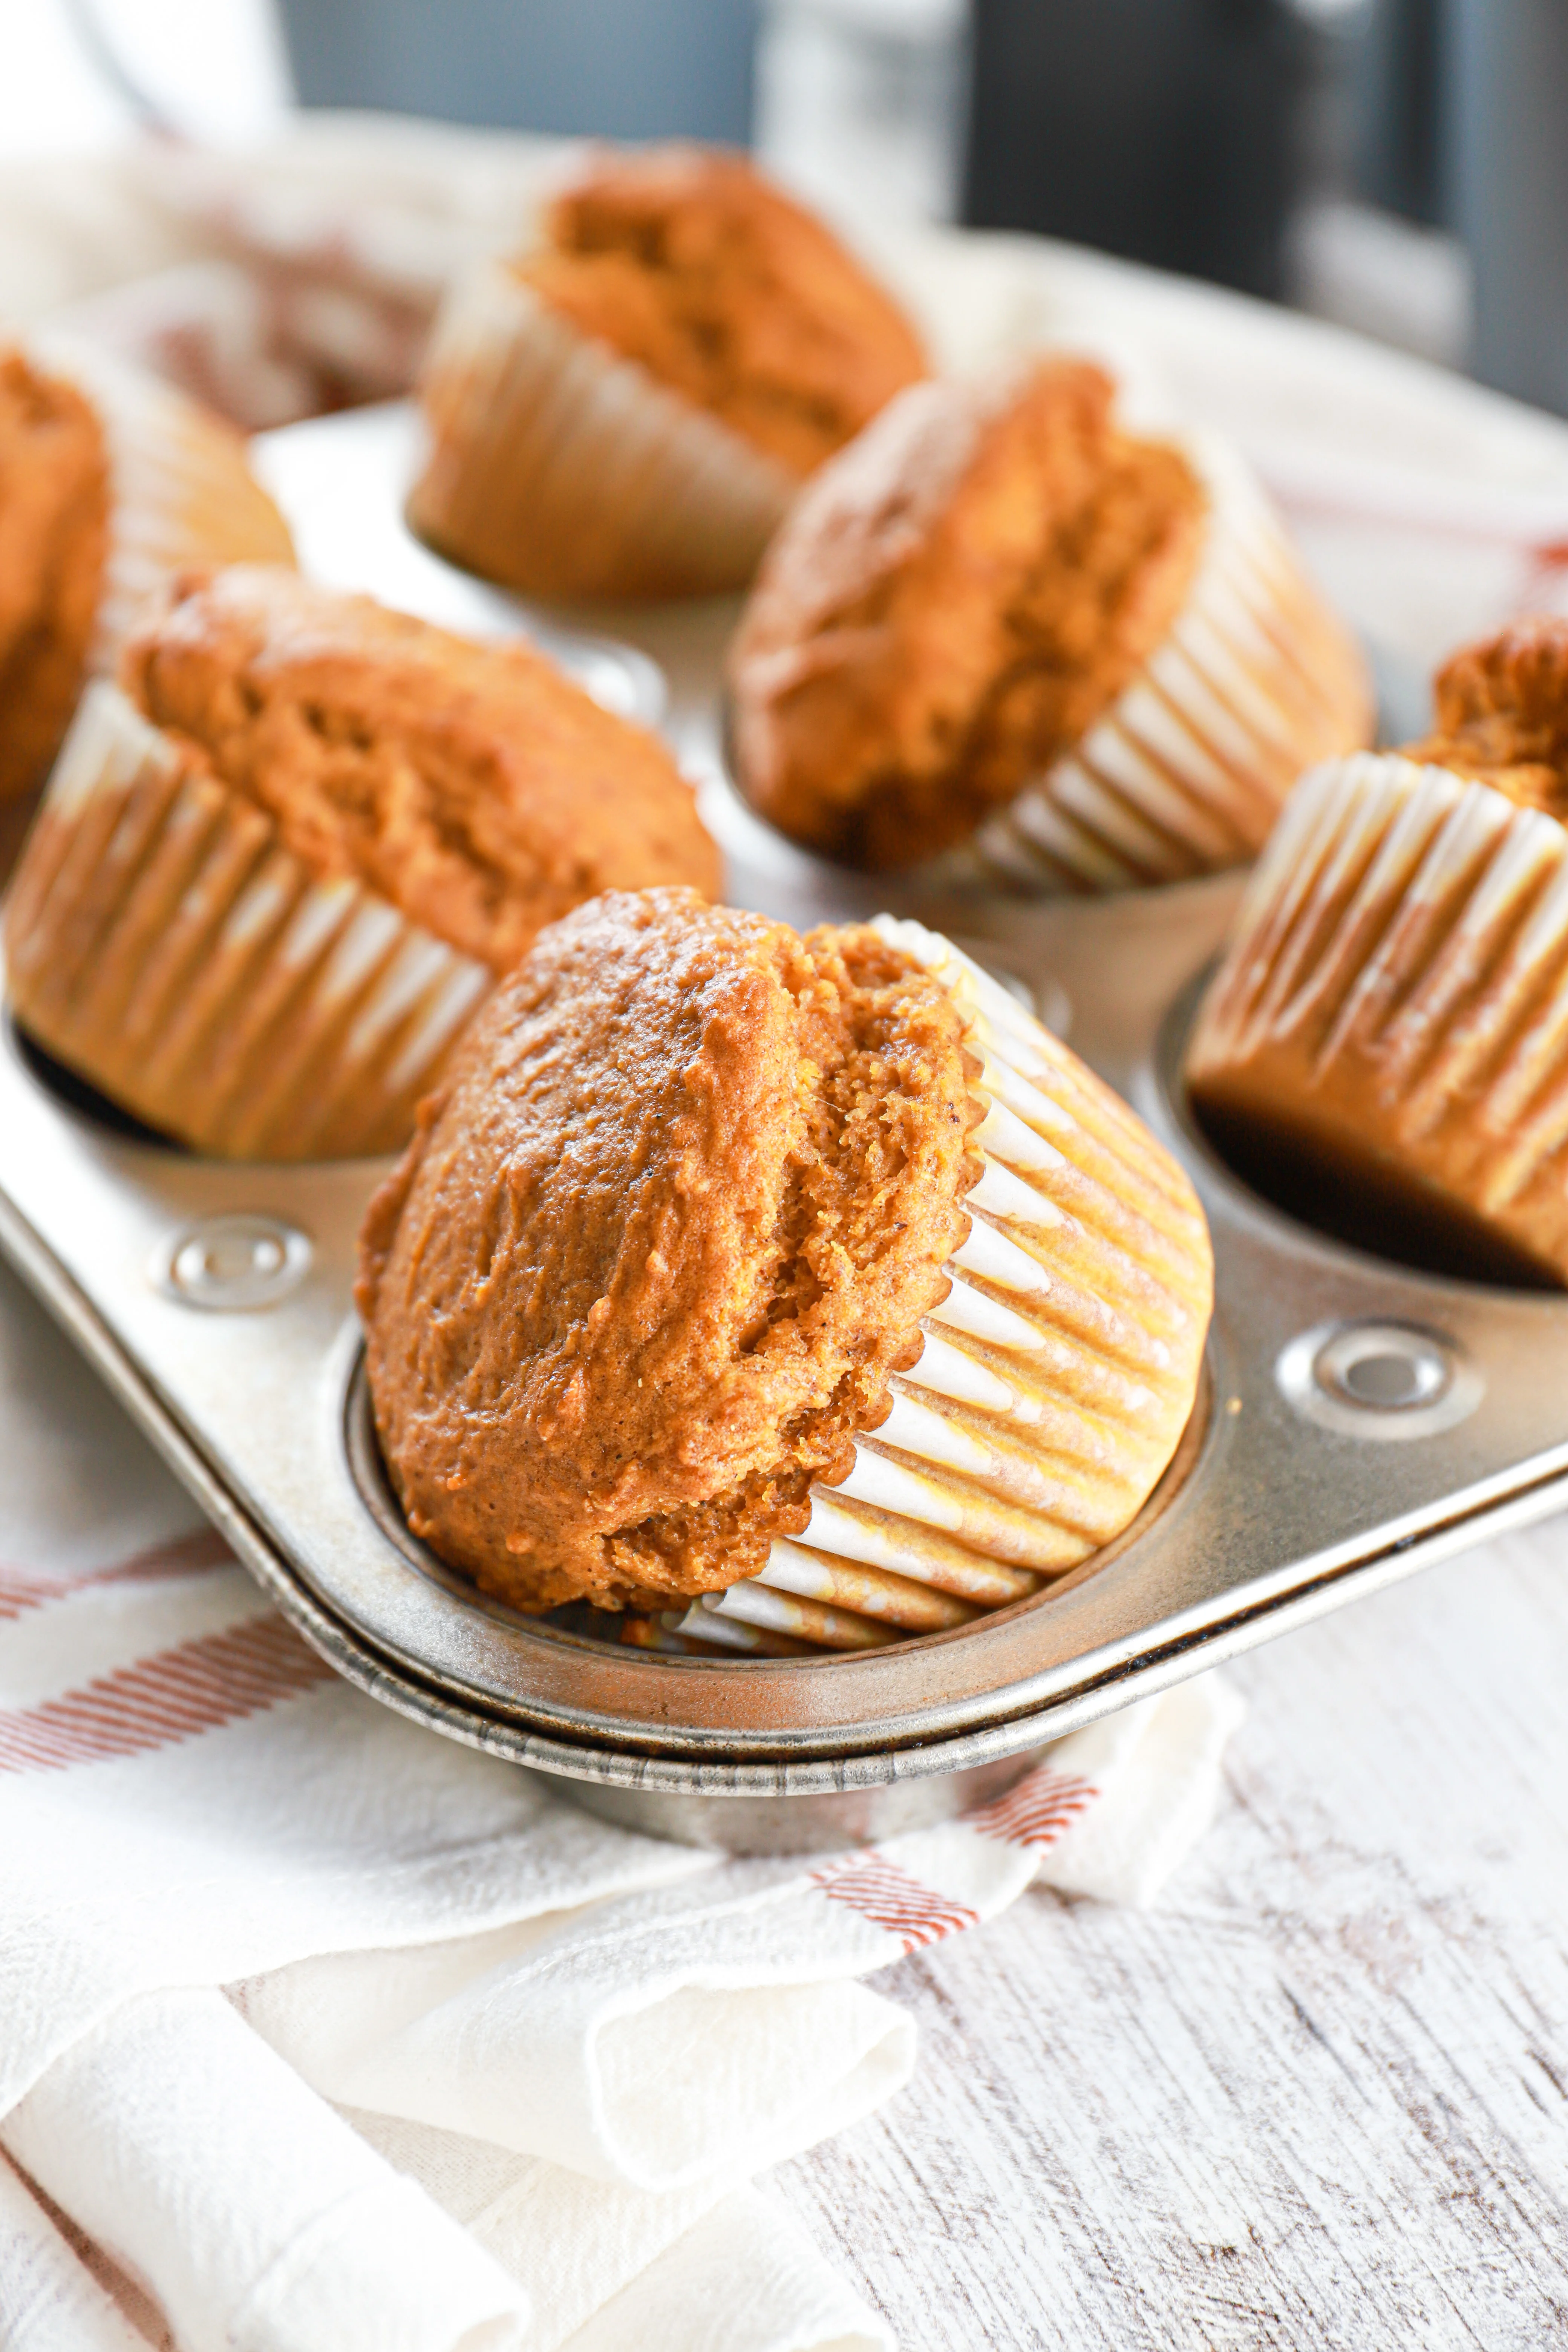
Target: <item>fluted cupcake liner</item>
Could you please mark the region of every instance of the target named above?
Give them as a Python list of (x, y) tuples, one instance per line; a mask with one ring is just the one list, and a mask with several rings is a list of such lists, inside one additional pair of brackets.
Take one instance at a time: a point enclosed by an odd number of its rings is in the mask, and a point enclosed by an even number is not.
[(438, 318), (426, 361), (420, 394), (431, 432), (431, 454), (407, 504), (411, 525), (443, 553), (465, 567), (531, 593), (564, 595), (704, 594), (735, 588), (748, 582), (796, 486), (788, 473), (726, 425), (565, 320), (499, 260), (485, 260), (457, 280)]
[(856, 1441), (854, 1466), (839, 1484), (812, 1488), (810, 1522), (796, 1538), (775, 1542), (763, 1571), (662, 1621), (669, 1633), (722, 1643), (734, 1624), (835, 1650), (867, 1648), (905, 1635), (944, 1631), (1034, 1593), (1114, 1538), (1134, 1517), (1171, 1462), (1194, 1406), (1212, 1298), (1212, 1258), (1203, 1214), (1184, 1175), (1128, 1108), (964, 954), (920, 925), (881, 917), (876, 928), (947, 985), (969, 1022), (966, 1045), (982, 1065), (971, 1086), (985, 1114), (971, 1138), (984, 1157), (984, 1174), (965, 1198), (971, 1234), (948, 1263), (949, 1296), (922, 1321), (923, 1350), (912, 1369), (891, 1377), (892, 1412)]
[(289, 852), (263, 812), (209, 776), (195, 773), (117, 689), (100, 682), (89, 688), (59, 757), (5, 910), (8, 992), (20, 1024), (46, 1050), (152, 1126), (216, 1156), (278, 1160), (342, 1157), (396, 1150), (412, 1129), (416, 1101), (437, 1081), (447, 1053), (492, 984), (491, 971), (429, 934), (352, 877), (320, 878)]
[(287, 522), (248, 467), (245, 439), (234, 427), (166, 383), (84, 343), (44, 334), (34, 339), (40, 362), (72, 383), (90, 401), (103, 429), (110, 475), (110, 521), (104, 584), (90, 659), (93, 668), (108, 672), (147, 596), (169, 575), (204, 565), (247, 562), (294, 564), (294, 551)]
[(1226, 442), (1198, 435), (1181, 443), (1205, 489), (1208, 506), (1207, 538), (1183, 610), (1162, 646), (1079, 746), (986, 822), (973, 844), (980, 864), (1016, 891), (1096, 891), (1170, 882), (1248, 861), (1266, 840), (1292, 786), (1309, 766), (1366, 743), (1374, 713), (1367, 668), (1353, 641), (1310, 582), (1248, 466)]
[(1230, 947), (1201, 1009), (1187, 1055), (1186, 1078), (1197, 1102), (1306, 1134), (1417, 1185), (1568, 1281), (1568, 829), (1545, 812), (1520, 806), (1492, 786), (1398, 756), (1365, 754), (1325, 764), (1300, 782), (1246, 893)]

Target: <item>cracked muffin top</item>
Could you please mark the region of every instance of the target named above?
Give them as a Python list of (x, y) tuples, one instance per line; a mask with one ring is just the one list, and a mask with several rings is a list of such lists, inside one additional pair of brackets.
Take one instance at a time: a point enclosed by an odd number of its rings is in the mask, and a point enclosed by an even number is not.
[(805, 846), (874, 870), (909, 864), (958, 843), (1082, 737), (1158, 646), (1178, 614), (1202, 552), (1207, 499), (1193, 469), (1176, 447), (1128, 436), (1114, 423), (1112, 380), (1088, 362), (1053, 359), (1008, 369), (981, 383), (931, 382), (907, 390), (803, 491), (770, 548), (730, 656), (733, 752), (742, 791), (762, 814)]
[(919, 336), (897, 304), (822, 223), (733, 154), (668, 145), (596, 163), (552, 204), (543, 248), (517, 261), (516, 274), (580, 330), (644, 366), (655, 379), (715, 415), (791, 473), (803, 478), (853, 436), (901, 387), (927, 373)]
[(174, 741), (193, 766), (246, 796), (274, 820), (284, 845), (321, 877), (353, 876), (446, 942), (500, 972), (518, 960), (542, 928), (605, 887), (683, 882), (709, 893), (719, 887), (719, 855), (697, 816), (692, 793), (659, 739), (603, 709), (543, 656), (519, 644), (477, 644), (361, 597), (318, 589), (281, 567), (237, 566), (179, 583), (164, 608), (128, 642), (121, 684), (138, 709)]
[(1404, 755), (1491, 785), (1520, 804), (1537, 808), (1568, 823), (1568, 617), (1541, 616), (1520, 620), (1449, 657), (1435, 678), (1436, 724), (1431, 736), (1405, 748)]
[(854, 1434), (886, 1417), (889, 1376), (920, 1353), (920, 1318), (947, 1294), (943, 1265), (969, 1230), (961, 1201), (976, 1173), (962, 1016), (943, 986), (868, 928), (823, 928), (804, 937), (763, 917), (706, 905), (687, 890), (606, 895), (550, 929), (488, 1003), (398, 1168), (372, 1202), (362, 1236), (358, 1301), (367, 1327), (369, 1377), (384, 1454), (413, 1530), (490, 1593), (531, 1611), (582, 1595), (613, 1608), (724, 1587), (761, 1567), (773, 1538), (805, 1527), (811, 1480), (847, 1470)]
[(110, 474), (103, 431), (90, 403), (73, 385), (37, 371), (19, 352), (0, 352), (0, 803), (27, 793), (40, 781), (58, 745), (81, 687), (103, 582), (110, 508)]

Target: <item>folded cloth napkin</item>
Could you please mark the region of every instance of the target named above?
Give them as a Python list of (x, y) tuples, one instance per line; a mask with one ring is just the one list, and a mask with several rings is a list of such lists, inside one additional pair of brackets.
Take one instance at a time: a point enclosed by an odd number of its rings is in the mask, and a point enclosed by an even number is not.
[(887, 2100), (914, 2063), (910, 2021), (861, 1979), (907, 1952), (981, 1923), (1037, 1880), (1114, 1900), (1148, 1901), (1208, 1820), (1235, 1703), (1209, 1679), (1139, 1706), (1059, 1743), (1016, 1789), (960, 1822), (821, 1859), (730, 1860), (620, 1831), (577, 1811), (550, 1782), (423, 1732), (334, 1679), (223, 1553), (66, 1345), (7, 1277), (0, 1279), (0, 2327), (7, 2347), (121, 2347), (155, 2305), (182, 2352), (552, 2352), (801, 2351), (886, 2346), (886, 2331), (780, 2211), (743, 2183)]

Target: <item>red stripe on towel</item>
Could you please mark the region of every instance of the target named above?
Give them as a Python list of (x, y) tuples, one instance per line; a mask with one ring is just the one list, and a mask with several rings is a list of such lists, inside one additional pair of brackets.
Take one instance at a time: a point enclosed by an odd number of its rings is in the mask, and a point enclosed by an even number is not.
[(281, 1618), (268, 1614), (155, 1654), (33, 1707), (0, 1712), (0, 1772), (48, 1770), (151, 1752), (265, 1710), (331, 1678), (332, 1671)]
[(26, 1612), (95, 1586), (141, 1582), (208, 1570), (234, 1563), (234, 1555), (224, 1539), (214, 1528), (203, 1528), (181, 1538), (150, 1547), (119, 1560), (75, 1570), (48, 1571), (0, 1563), (0, 1622), (11, 1621)]
[(850, 1907), (875, 1925), (901, 1938), (905, 1953), (978, 1924), (978, 1915), (968, 1906), (940, 1895), (873, 1849), (812, 1874), (812, 1881), (829, 1899)]
[(1035, 1769), (1002, 1796), (963, 1817), (965, 1825), (982, 1834), (1026, 1848), (1043, 1848), (1053, 1843), (1101, 1794), (1096, 1784), (1076, 1777), (1050, 1772), (1044, 1765)]

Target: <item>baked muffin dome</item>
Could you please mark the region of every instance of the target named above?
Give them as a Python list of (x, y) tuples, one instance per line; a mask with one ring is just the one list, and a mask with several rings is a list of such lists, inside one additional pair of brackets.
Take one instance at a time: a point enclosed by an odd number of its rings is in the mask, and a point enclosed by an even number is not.
[(692, 793), (659, 738), (603, 709), (546, 658), (521, 644), (478, 644), (362, 597), (320, 589), (282, 569), (236, 567), (184, 583), (125, 649), (121, 682), (133, 706), (176, 745), (190, 765), (240, 794), (271, 819), (284, 845), (321, 877), (352, 874), (447, 944), (500, 971), (517, 960), (541, 928), (604, 888), (671, 883), (717, 889), (719, 855), (698, 818)]
[(1568, 1284), (1568, 620), (1520, 622), (1453, 656), (1437, 676), (1436, 731), (1404, 752), (1329, 762), (1301, 781), (1253, 878), (1226, 957), (1203, 1004), (1188, 1051), (1185, 1077), (1196, 1109), (1224, 1147), (1345, 1204), (1339, 1219), (1425, 1261), (1497, 1277)]
[[(530, 1610), (581, 1595), (614, 1608), (723, 1589), (790, 1560), (869, 1562), (922, 1588), (927, 1629), (1029, 1594), (1125, 1528), (1166, 1467), (1193, 1411), (1212, 1295), (1212, 1263), (1201, 1213), (1183, 1173), (1110, 1092), (950, 944), (913, 925), (824, 928), (806, 935), (673, 891), (601, 898), (545, 933), (479, 1019), (363, 1226), (358, 1297), (366, 1326), (369, 1381), (384, 1457), (413, 1529), (489, 1593)], [(931, 1591), (963, 1598), (931, 1613)]]
[(732, 753), (739, 788), (759, 812), (803, 845), (861, 867), (894, 867), (973, 843), (1001, 877), (1038, 887), (1091, 887), (1165, 879), (1243, 859), (1262, 841), (1288, 786), (1310, 760), (1366, 740), (1371, 713), (1363, 666), (1302, 580), (1234, 453), (1135, 437), (1117, 425), (1111, 379), (1089, 362), (1058, 358), (1021, 362), (977, 383), (933, 382), (907, 390), (804, 490), (770, 548), (729, 658)]
[(919, 1318), (945, 1287), (940, 1268), (962, 1237), (969, 1112), (958, 1014), (943, 990), (868, 929), (797, 935), (765, 918), (704, 907), (688, 893), (655, 892), (602, 898), (552, 929), (498, 993), (364, 1228), (360, 1288), (378, 1429), (412, 1527), (489, 1590), (533, 1608), (584, 1593), (605, 1605), (723, 1585), (762, 1563), (773, 1533), (804, 1524), (812, 1476), (845, 1464), (851, 1432), (886, 1411), (886, 1374), (917, 1344)]
[(334, 1157), (395, 1150), (476, 1005), (545, 924), (610, 884), (679, 882), (715, 889), (720, 862), (671, 755), (655, 737), (603, 709), (544, 658), (520, 646), (476, 645), (361, 598), (333, 594), (274, 567), (237, 567), (181, 583), (126, 646), (120, 689), (92, 688), (56, 770), (6, 908), (7, 981), (19, 1018), (42, 1045), (153, 1126), (212, 1153), (265, 1158)]
[(20, 351), (0, 352), (0, 803), (31, 792), (54, 756), (81, 688), (102, 588), (108, 538), (110, 476), (103, 430), (89, 403), (73, 384), (36, 369)]
[(739, 156), (678, 145), (598, 158), (550, 205), (534, 246), (510, 261), (480, 262), (452, 289), (433, 335), (421, 384), (433, 447), (408, 504), (413, 525), (451, 560), (531, 593), (557, 596), (658, 596), (713, 593), (744, 584), (797, 484), (926, 368), (919, 336), (896, 303), (826, 228)]
[(145, 595), (186, 564), (256, 559), (289, 562), (293, 551), (284, 519), (248, 471), (244, 441), (235, 430), (168, 385), (102, 353), (51, 336), (0, 350), (0, 880), (7, 873), (89, 675), (110, 670)]
[(736, 154), (680, 145), (599, 160), (550, 206), (542, 248), (516, 264), (517, 275), (561, 315), (726, 425), (802, 479), (851, 437), (900, 389), (927, 372), (921, 339), (898, 305), (821, 222)]

